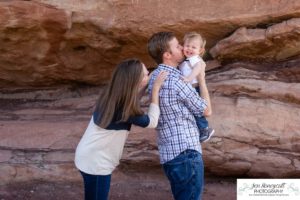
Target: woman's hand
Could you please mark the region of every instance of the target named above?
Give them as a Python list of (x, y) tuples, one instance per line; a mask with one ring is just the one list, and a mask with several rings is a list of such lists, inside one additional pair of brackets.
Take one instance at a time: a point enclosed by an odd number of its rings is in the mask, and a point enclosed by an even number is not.
[(182, 76), (181, 77), (181, 78), (184, 82), (189, 83), (193, 81), (188, 78), (189, 77)]
[(157, 104), (158, 106), (159, 102), (159, 91), (164, 82), (167, 77), (169, 73), (165, 71), (161, 71), (158, 75), (154, 82), (152, 91), (152, 95), (151, 102)]
[(165, 71), (161, 71), (156, 78), (153, 85), (153, 89), (155, 89), (159, 90), (163, 84), (169, 73)]

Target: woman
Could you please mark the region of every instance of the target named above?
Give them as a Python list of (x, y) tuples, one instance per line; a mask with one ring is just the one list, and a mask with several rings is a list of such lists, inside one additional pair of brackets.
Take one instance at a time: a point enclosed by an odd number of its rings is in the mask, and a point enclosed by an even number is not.
[(128, 134), (132, 124), (147, 128), (155, 128), (157, 124), (160, 111), (158, 106), (159, 100), (159, 90), (167, 76), (167, 72), (162, 72), (158, 77), (155, 82), (152, 93), (150, 106), (147, 114), (144, 114), (141, 108), (139, 99), (141, 92), (145, 89), (149, 79), (149, 73), (144, 64), (140, 61), (136, 59), (130, 59), (124, 61), (117, 65), (104, 96), (100, 96), (90, 122), (86, 130), (77, 147), (75, 155), (75, 165), (80, 171), (84, 181), (85, 195), (85, 200), (107, 200), (110, 187), (111, 173), (119, 163)]

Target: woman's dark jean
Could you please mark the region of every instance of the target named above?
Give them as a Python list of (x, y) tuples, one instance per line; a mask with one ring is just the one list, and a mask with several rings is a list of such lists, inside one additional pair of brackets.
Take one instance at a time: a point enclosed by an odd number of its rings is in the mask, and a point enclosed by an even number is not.
[(107, 200), (108, 198), (110, 187), (111, 178), (111, 174), (109, 175), (93, 175), (87, 174), (81, 171), (80, 172), (83, 178), (84, 182), (85, 196), (85, 200)]
[(200, 153), (194, 150), (186, 150), (172, 160), (165, 163), (163, 165), (164, 170), (166, 175), (169, 180), (171, 187), (172, 193), (175, 200), (200, 200), (203, 189), (204, 175), (204, 167), (202, 157)]

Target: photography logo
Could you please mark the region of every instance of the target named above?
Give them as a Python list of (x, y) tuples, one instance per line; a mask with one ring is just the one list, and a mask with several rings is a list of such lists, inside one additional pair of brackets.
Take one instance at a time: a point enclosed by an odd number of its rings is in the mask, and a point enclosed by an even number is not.
[(237, 179), (237, 200), (300, 200), (300, 179)]

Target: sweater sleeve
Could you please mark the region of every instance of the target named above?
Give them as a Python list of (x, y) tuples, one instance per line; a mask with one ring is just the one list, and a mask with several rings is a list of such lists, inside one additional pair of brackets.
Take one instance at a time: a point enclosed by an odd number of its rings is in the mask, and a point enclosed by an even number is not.
[(148, 110), (148, 114), (150, 121), (147, 127), (145, 128), (154, 128), (156, 127), (158, 123), (158, 119), (160, 114), (160, 110), (158, 105), (153, 103), (151, 103)]
[(159, 106), (153, 103), (151, 103), (148, 110), (148, 113), (144, 115), (130, 117), (128, 121), (131, 125), (132, 124), (145, 128), (154, 128), (157, 126), (158, 122), (158, 118), (160, 113)]

